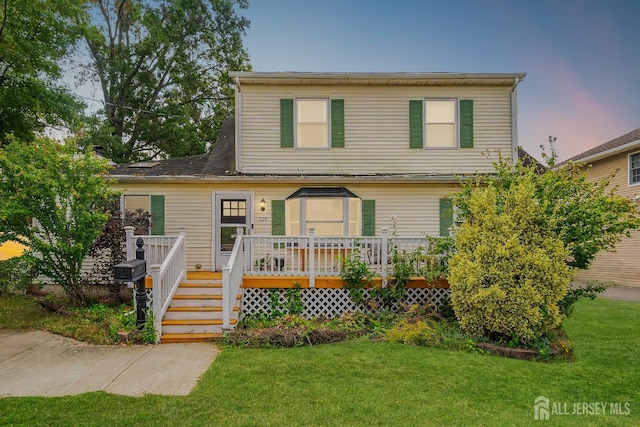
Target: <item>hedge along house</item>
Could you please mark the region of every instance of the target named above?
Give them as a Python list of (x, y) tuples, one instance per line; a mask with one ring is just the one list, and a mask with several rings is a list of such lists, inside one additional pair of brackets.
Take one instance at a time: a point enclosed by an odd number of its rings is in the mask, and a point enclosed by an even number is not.
[[(610, 180), (609, 189), (616, 189), (617, 194), (636, 200), (640, 200), (640, 128), (632, 131), (577, 155), (563, 162), (559, 166), (571, 161), (584, 163), (587, 181), (597, 181), (608, 178), (612, 172), (617, 171), (614, 178)], [(587, 270), (580, 270), (575, 279), (584, 282), (593, 281), (603, 283), (629, 286), (640, 288), (640, 231), (636, 230), (631, 233), (631, 238), (624, 237), (616, 244), (615, 251), (603, 251), (598, 254), (593, 263)]]
[[(154, 220), (151, 235), (171, 235), (163, 250), (160, 237), (146, 237), (152, 264), (164, 264), (152, 270), (156, 318), (164, 341), (205, 338), (233, 325), (242, 294), (243, 311), (250, 311), (268, 301), (267, 288), (299, 286), (316, 291), (304, 293), (310, 314), (338, 315), (347, 303), (341, 289), (339, 260), (359, 244), (363, 258), (385, 283), (389, 273), (387, 260), (392, 246), (409, 250), (426, 243), (424, 236), (447, 236), (454, 220), (450, 198), (460, 175), (494, 171), (487, 151), (517, 156), (516, 87), (526, 74), (391, 73), (289, 73), (231, 72), (236, 85), (235, 118), (227, 118), (211, 154), (118, 166), (113, 173), (123, 194), (123, 206), (127, 209), (149, 209)], [(187, 294), (215, 296), (224, 307), (191, 324), (186, 317), (198, 317), (178, 301), (198, 306)], [(183, 248), (182, 268), (169, 269), (167, 257), (170, 246)], [(220, 278), (221, 271), (223, 284), (208, 281)], [(191, 335), (171, 335), (188, 331)]]

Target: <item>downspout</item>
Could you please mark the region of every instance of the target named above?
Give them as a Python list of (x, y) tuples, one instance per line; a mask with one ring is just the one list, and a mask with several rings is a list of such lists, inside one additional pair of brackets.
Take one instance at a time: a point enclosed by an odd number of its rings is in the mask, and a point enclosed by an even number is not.
[(514, 167), (518, 158), (518, 149), (517, 126), (517, 86), (521, 80), (521, 79), (517, 77), (514, 79), (514, 83), (511, 90), (511, 120), (512, 142), (512, 160)]
[(241, 121), (242, 101), (240, 81), (239, 77), (236, 77), (235, 80), (235, 157), (236, 171), (239, 172), (242, 170), (242, 164), (241, 151), (242, 147), (241, 128)]

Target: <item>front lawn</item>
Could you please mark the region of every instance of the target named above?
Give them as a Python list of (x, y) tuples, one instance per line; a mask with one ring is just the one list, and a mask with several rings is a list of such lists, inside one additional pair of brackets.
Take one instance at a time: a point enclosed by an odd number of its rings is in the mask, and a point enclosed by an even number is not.
[(610, 402), (629, 405), (630, 415), (610, 415), (608, 406), (606, 415), (552, 415), (547, 425), (640, 425), (640, 367), (638, 360), (640, 345), (640, 303), (599, 299), (578, 302), (574, 315), (565, 321), (565, 328), (574, 343), (576, 362), (549, 364), (390, 343), (359, 340), (327, 345), (282, 349), (247, 349), (225, 348), (191, 395), (184, 397), (149, 396), (135, 398), (96, 393), (60, 398), (0, 398), (0, 424), (7, 425), (257, 425), (527, 425), (534, 423), (534, 401), (540, 394), (550, 399), (551, 405), (572, 412), (574, 403)]

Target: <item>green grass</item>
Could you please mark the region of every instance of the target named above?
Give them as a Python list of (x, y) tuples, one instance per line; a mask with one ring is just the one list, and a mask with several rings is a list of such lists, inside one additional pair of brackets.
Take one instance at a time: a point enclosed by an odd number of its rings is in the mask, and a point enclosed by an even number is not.
[(0, 328), (35, 330), (45, 330), (86, 342), (97, 344), (112, 344), (118, 341), (115, 334), (120, 327), (130, 326), (129, 329), (133, 328), (133, 318), (125, 317), (132, 325), (123, 325), (123, 313), (132, 308), (123, 306), (117, 307), (109, 307), (102, 304), (97, 304), (84, 308), (67, 308), (65, 316), (53, 313), (44, 309), (32, 297), (17, 295), (0, 296)]
[(185, 397), (149, 396), (134, 398), (97, 393), (61, 398), (0, 398), (0, 425), (204, 425), (332, 425), (339, 426), (362, 425), (530, 425), (534, 423), (533, 406), (535, 397), (542, 395), (557, 403), (566, 403), (571, 410), (573, 402), (629, 402), (631, 413), (627, 416), (552, 415), (547, 425), (640, 425), (640, 366), (638, 359), (640, 344), (640, 303), (599, 300), (579, 302), (573, 315), (565, 323), (565, 328), (574, 343), (577, 361), (570, 363), (539, 363), (383, 342), (352, 341), (335, 344), (287, 349), (247, 349), (225, 348), (191, 395)]

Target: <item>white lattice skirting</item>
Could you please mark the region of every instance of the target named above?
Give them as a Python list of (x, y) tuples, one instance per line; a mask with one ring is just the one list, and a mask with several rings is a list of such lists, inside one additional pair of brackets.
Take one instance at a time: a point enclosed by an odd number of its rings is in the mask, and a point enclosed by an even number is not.
[[(375, 310), (363, 304), (356, 304), (350, 299), (347, 289), (316, 288), (314, 289), (300, 289), (301, 297), (305, 308), (303, 314), (305, 318), (327, 317), (332, 318), (339, 317), (345, 313), (360, 311), (365, 312), (371, 312)], [(243, 292), (241, 304), (241, 316), (259, 313), (271, 314), (270, 299), (270, 292), (275, 291), (279, 293), (279, 300), (281, 304), (286, 302), (284, 289), (246, 288)], [(450, 289), (411, 288), (407, 290), (407, 295), (403, 300), (396, 303), (390, 308), (394, 311), (399, 311), (408, 305), (416, 304), (420, 305), (437, 304), (444, 298), (449, 297)], [(365, 300), (371, 299), (370, 290), (364, 290)], [(372, 300), (377, 302), (378, 306), (382, 306), (381, 302), (377, 297)]]

